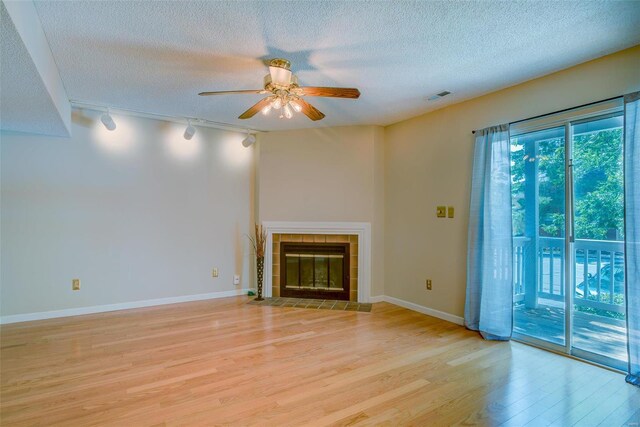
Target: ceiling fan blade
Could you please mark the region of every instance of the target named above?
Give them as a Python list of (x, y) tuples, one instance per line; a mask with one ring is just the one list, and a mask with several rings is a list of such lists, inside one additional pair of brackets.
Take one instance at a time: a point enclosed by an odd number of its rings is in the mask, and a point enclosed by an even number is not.
[(301, 112), (303, 113), (313, 121), (317, 121), (322, 119), (326, 116), (313, 106), (302, 99), (297, 99), (295, 102), (299, 104), (302, 108)]
[(305, 96), (332, 97), (357, 99), (360, 95), (360, 91), (355, 88), (345, 88), (323, 87), (299, 87), (303, 92), (304, 97)]
[(237, 90), (233, 91), (222, 91), (202, 92), (197, 95), (204, 96), (218, 95), (231, 94), (242, 94), (251, 93), (260, 94), (267, 93), (267, 91), (263, 90)]
[(239, 116), (239, 119), (248, 119), (252, 117), (260, 111), (265, 107), (270, 104), (271, 100), (270, 97), (266, 97), (261, 100), (255, 104)]

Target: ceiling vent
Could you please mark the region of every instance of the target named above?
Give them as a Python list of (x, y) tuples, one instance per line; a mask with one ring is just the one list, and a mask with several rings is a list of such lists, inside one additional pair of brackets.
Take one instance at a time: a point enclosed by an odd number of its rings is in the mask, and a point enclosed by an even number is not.
[(443, 91), (439, 93), (438, 93), (427, 98), (427, 101), (434, 101), (444, 97), (452, 93), (448, 91)]

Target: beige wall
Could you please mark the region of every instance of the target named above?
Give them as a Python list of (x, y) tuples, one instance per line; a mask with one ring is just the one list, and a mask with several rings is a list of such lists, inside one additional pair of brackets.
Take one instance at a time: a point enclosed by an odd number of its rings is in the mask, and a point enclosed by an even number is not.
[[(472, 130), (526, 118), (640, 90), (640, 45), (633, 48), (556, 73), (389, 126), (385, 128), (385, 229), (385, 275), (384, 294), (459, 316), (463, 316), (466, 282), (467, 219), (472, 163), (473, 141)], [(435, 218), (436, 205), (448, 205), (456, 207), (456, 217), (452, 219)], [(433, 279), (433, 291), (425, 291), (425, 278)]]
[(385, 216), (385, 189), (384, 180), (385, 174), (384, 141), (384, 128), (377, 126), (374, 130), (373, 141), (374, 147), (373, 170), (373, 212), (372, 235), (372, 287), (371, 296), (379, 296), (384, 294), (385, 260), (384, 262), (385, 248), (385, 236), (384, 232)]
[[(232, 274), (242, 274), (242, 287), (250, 286), (253, 261), (245, 240), (254, 216), (263, 221), (346, 221), (369, 222), (372, 226), (372, 296), (384, 294), (462, 317), (466, 275), (467, 220), (473, 141), (471, 130), (588, 103), (640, 89), (640, 46), (578, 66), (383, 128), (374, 126), (359, 126), (262, 133), (255, 148), (247, 150), (239, 145), (243, 135), (201, 128), (190, 143), (181, 138), (182, 126), (129, 117), (118, 118), (118, 136), (106, 132), (95, 117), (75, 117), (70, 139), (3, 133), (1, 140), (2, 206), (1, 313), (7, 315), (232, 290)], [(435, 206), (448, 205), (456, 207), (455, 219), (436, 219)], [(82, 278), (82, 291), (71, 292), (71, 278)], [(220, 267), (220, 279), (211, 279), (211, 267)], [(424, 291), (425, 278), (433, 279), (433, 291)]]
[(372, 226), (372, 258), (373, 270), (371, 295), (383, 294), (384, 260), (384, 181), (384, 133), (382, 127), (370, 126), (354, 126), (273, 132), (258, 135), (259, 162), (257, 168), (258, 208), (260, 221), (290, 221), (369, 222)]
[[(112, 133), (100, 124), (99, 113), (75, 112), (71, 139), (12, 133), (1, 133), (1, 311), (2, 316), (240, 290), (253, 286), (252, 274), (254, 262), (246, 237), (253, 221), (253, 150), (242, 148), (243, 134), (200, 127), (191, 141), (183, 140), (184, 125), (113, 114), (118, 128)], [(81, 291), (71, 291), (72, 278), (81, 278)], [(234, 273), (242, 276), (240, 286), (233, 285)], [(212, 278), (213, 267), (219, 268), (219, 278)]]

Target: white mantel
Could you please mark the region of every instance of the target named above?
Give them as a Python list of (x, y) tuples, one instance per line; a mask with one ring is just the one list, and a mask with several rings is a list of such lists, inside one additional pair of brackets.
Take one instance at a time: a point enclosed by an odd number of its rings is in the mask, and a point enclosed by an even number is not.
[(371, 282), (371, 224), (364, 222), (298, 222), (264, 221), (263, 226), (267, 234), (264, 280), (264, 297), (272, 297), (273, 257), (273, 234), (345, 234), (358, 236), (358, 302), (370, 302)]

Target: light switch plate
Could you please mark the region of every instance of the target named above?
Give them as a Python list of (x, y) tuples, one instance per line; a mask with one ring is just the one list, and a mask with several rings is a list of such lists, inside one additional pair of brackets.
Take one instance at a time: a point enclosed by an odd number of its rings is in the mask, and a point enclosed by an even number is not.
[(437, 210), (436, 213), (438, 218), (445, 218), (446, 216), (446, 206), (437, 206)]
[(448, 214), (448, 218), (454, 218), (454, 208), (453, 206), (449, 206), (447, 209)]

